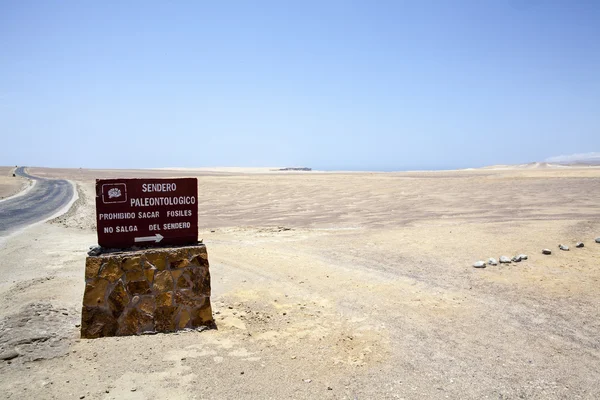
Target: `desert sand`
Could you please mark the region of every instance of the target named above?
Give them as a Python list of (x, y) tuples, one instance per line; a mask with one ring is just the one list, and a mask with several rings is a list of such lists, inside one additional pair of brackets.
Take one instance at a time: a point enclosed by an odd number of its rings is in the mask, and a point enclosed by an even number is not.
[[(600, 168), (532, 168), (528, 167), (436, 172), (386, 173), (287, 173), (229, 170), (82, 170), (31, 168), (29, 172), (38, 176), (67, 178), (77, 183), (79, 199), (67, 214), (11, 236), (0, 245), (0, 353), (16, 349), (20, 355), (9, 362), (0, 360), (0, 392), (6, 398), (164, 399), (177, 398), (218, 399), (261, 398), (327, 399), (422, 398), (478, 399), (485, 398), (593, 399), (600, 397), (600, 245), (593, 242), (600, 234)], [(196, 176), (199, 180), (199, 227), (209, 253), (213, 290), (212, 301), (218, 330), (87, 340), (78, 339), (86, 249), (96, 242), (94, 222), (94, 178)], [(528, 261), (479, 269), (471, 267), (476, 260), (527, 253)], [(571, 246), (569, 253), (557, 250), (559, 242)], [(540, 254), (545, 247), (553, 249), (551, 257)], [(586, 244), (581, 250), (573, 246), (580, 240)]]
[(14, 177), (12, 175), (15, 169), (14, 167), (0, 167), (0, 200), (7, 198), (16, 194), (20, 192), (26, 188), (28, 184), (28, 180), (18, 176)]

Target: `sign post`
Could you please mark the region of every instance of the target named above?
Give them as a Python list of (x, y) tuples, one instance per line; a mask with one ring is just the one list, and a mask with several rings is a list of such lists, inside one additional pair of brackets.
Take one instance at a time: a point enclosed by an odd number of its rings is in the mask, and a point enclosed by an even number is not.
[(134, 246), (181, 245), (198, 244), (198, 187), (196, 178), (174, 178), (172, 179), (108, 179), (96, 181), (96, 219), (99, 246), (107, 248), (128, 248)]

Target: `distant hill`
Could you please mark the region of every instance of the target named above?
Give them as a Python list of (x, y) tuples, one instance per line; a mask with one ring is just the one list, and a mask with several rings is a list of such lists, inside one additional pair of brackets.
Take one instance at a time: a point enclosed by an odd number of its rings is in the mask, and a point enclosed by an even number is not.
[(280, 168), (279, 171), (312, 171), (312, 168), (304, 167), (288, 167), (284, 168)]
[(549, 163), (552, 163), (564, 165), (600, 165), (600, 152), (590, 152), (588, 153), (583, 153), (567, 155), (563, 155), (547, 158), (545, 161)]

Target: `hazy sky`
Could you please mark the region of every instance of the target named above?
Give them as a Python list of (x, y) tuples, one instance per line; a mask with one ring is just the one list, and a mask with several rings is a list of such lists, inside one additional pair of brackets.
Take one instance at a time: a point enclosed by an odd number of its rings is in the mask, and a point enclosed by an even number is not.
[(600, 1), (489, 0), (463, 1), (234, 1), (0, 1), (0, 164), (84, 167), (255, 166), (308, 166), (320, 169), (360, 169), (451, 168), (535, 161), (556, 155), (600, 151)]

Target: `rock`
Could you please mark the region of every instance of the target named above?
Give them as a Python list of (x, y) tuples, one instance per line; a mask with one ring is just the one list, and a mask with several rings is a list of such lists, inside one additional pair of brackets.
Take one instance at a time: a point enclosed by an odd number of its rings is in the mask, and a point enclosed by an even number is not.
[(128, 272), (126, 271), (142, 270), (142, 261), (140, 257), (138, 256), (134, 256), (132, 257), (128, 257), (123, 259), (122, 267), (124, 271)]
[(520, 262), (521, 260), (521, 259), (520, 255), (517, 255), (515, 256), (511, 259), (513, 263), (514, 262)]
[(155, 271), (155, 269), (149, 268), (148, 269), (144, 269), (144, 274), (146, 278), (146, 279), (149, 283), (151, 285), (153, 284), (153, 280)]
[(506, 256), (501, 256), (499, 259), (500, 263), (511, 263), (511, 259)]
[(156, 303), (157, 307), (170, 306), (173, 304), (172, 297), (173, 299), (173, 292), (163, 292), (165, 293), (161, 293), (156, 296)]
[(528, 256), (524, 254), (521, 254), (517, 257), (520, 257), (521, 260), (527, 260), (528, 258)]
[(187, 327), (191, 319), (189, 311), (186, 309), (182, 309), (179, 315), (178, 322), (178, 327), (179, 329), (183, 329)]
[(310, 383), (313, 381), (310, 379), (304, 379), (304, 382), (306, 383)]
[(498, 264), (497, 260), (493, 258), (489, 258), (488, 263), (490, 265), (494, 266)]
[(170, 263), (170, 267), (174, 269), (179, 269), (188, 267), (190, 265), (190, 261), (188, 259), (182, 258), (184, 259), (179, 259), (171, 261)]
[(485, 268), (486, 266), (485, 262), (483, 261), (478, 261), (473, 264), (474, 269), (475, 268)]
[(142, 281), (136, 281), (128, 282), (126, 286), (127, 288), (127, 292), (131, 294), (132, 296), (148, 294), (151, 292), (149, 284), (146, 280)]
[(136, 308), (131, 308), (133, 309), (126, 310), (122, 317), (121, 317), (116, 335), (120, 336), (123, 335), (134, 335), (155, 330), (154, 329), (154, 320), (153, 316), (141, 311)]
[(596, 237), (598, 238), (595, 238), (595, 242), (598, 243), (600, 243), (600, 237)]
[(154, 279), (153, 288), (159, 292), (163, 292), (172, 291), (174, 287), (173, 279), (169, 271), (165, 270), (166, 271), (161, 271), (155, 274)]
[(110, 262), (103, 264), (98, 274), (99, 277), (107, 279), (109, 282), (113, 283), (117, 281), (123, 274), (119, 264), (113, 260), (108, 261)]
[(9, 350), (1, 354), (0, 355), (0, 360), (8, 361), (18, 357), (20, 355), (17, 351), (13, 349), (14, 350)]
[(203, 252), (205, 253), (201, 253), (192, 259), (192, 264), (196, 266), (204, 267), (208, 268), (209, 266), (208, 258), (207, 253)]
[(333, 388), (329, 386), (328, 385), (327, 390), (333, 390)]
[(582, 242), (577, 242), (576, 244), (576, 248), (582, 248), (584, 247), (584, 243)]
[(204, 298), (203, 304), (191, 310), (192, 325), (197, 326), (213, 326), (214, 322), (212, 314), (212, 309), (211, 304), (209, 298)]
[(161, 306), (157, 307), (154, 313), (154, 320), (156, 331), (167, 332), (175, 331), (176, 327), (175, 319), (177, 307), (168, 305), (170, 306)]
[(141, 296), (139, 303), (135, 305), (141, 312), (152, 315), (154, 312), (156, 307), (155, 305), (155, 301), (153, 296), (143, 296), (142, 298)]
[(129, 298), (122, 282), (120, 280), (110, 294), (108, 300), (109, 306), (115, 318), (118, 318), (129, 303)]
[(187, 289), (183, 289), (175, 292), (175, 298), (174, 296), (175, 301), (174, 305), (183, 305), (189, 307), (193, 307), (198, 304), (198, 299), (191, 290)]
[(542, 252), (542, 254), (549, 255), (553, 254), (552, 253), (551, 250), (547, 249), (543, 249)]
[(91, 279), (86, 285), (83, 302), (83, 306), (103, 306), (105, 301), (105, 294), (110, 281), (102, 278)]
[(113, 316), (111, 311), (98, 307), (88, 307), (84, 306), (82, 312), (81, 337), (88, 339), (109, 336), (114, 336), (117, 329), (117, 321)]
[(89, 279), (97, 277), (98, 271), (99, 271), (102, 264), (102, 259), (98, 257), (87, 257), (86, 260), (85, 279)]
[(210, 275), (209, 271), (207, 267), (189, 267), (189, 274), (190, 278), (193, 283), (192, 290), (197, 295), (203, 296), (210, 297), (211, 293)]
[(180, 277), (184, 272), (186, 270), (171, 270), (171, 274), (174, 282), (177, 282)]
[(144, 268), (151, 268), (156, 269), (161, 271), (166, 269), (167, 263), (166, 256), (163, 254), (156, 254), (154, 253), (146, 255), (143, 261)]
[(136, 270), (132, 271), (128, 271), (126, 274), (126, 281), (129, 282), (138, 281), (142, 281), (147, 280), (146, 278), (143, 270)]
[(89, 251), (86, 253), (90, 256), (97, 256), (101, 254), (102, 252), (102, 247), (98, 246), (99, 245), (89, 246)]
[[(191, 289), (193, 285), (191, 277), (189, 276), (190, 274), (186, 271), (184, 274), (182, 270), (181, 273), (176, 281), (176, 286), (181, 289)], [(179, 271), (173, 271), (176, 272), (181, 272)]]
[[(185, 247), (179, 248), (173, 248), (167, 255), (167, 261), (170, 265), (171, 270), (176, 268), (172, 263), (178, 264), (183, 260), (190, 260), (191, 256), (189, 248)], [(204, 246), (198, 248), (198, 250), (203, 249), (205, 252)]]
[(565, 245), (561, 244), (558, 245), (560, 246), (558, 246), (560, 250), (567, 251), (569, 251), (569, 247)]

